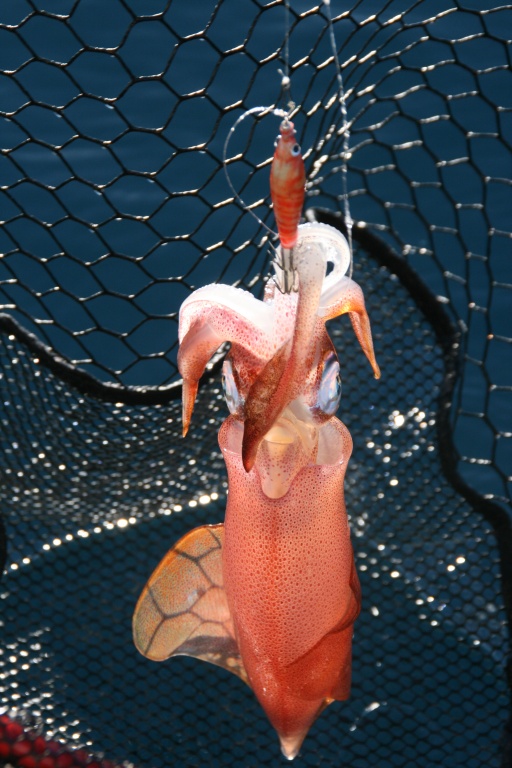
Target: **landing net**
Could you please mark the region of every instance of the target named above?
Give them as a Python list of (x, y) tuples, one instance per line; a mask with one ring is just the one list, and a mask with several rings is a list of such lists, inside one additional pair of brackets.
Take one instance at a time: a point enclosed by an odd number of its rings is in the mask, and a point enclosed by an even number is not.
[[(268, 232), (234, 199), (225, 180), (221, 151), (231, 126), (245, 110), (264, 103), (284, 107), (278, 72), (284, 61), (284, 4), (251, 0), (144, 0), (65, 0), (19, 0), (0, 4), (0, 259), (2, 435), (0, 505), (7, 535), (7, 565), (0, 587), (0, 760), (19, 768), (63, 768), (74, 765), (194, 766), (274, 765), (279, 758), (276, 737), (249, 690), (222, 670), (185, 658), (158, 665), (139, 657), (131, 642), (131, 613), (144, 582), (167, 549), (189, 528), (223, 519), (227, 483), (215, 436), (226, 414), (217, 373), (205, 379), (189, 437), (182, 442), (176, 353), (178, 305), (197, 287), (215, 281), (237, 284), (260, 295), (269, 266)], [(507, 684), (512, 577), (510, 518), (511, 430), (511, 71), (512, 7), (469, 0), (402, 0), (331, 3), (351, 133), (347, 183), (354, 228), (354, 278), (364, 289), (383, 379), (374, 382), (344, 321), (330, 324), (344, 378), (340, 413), (356, 444), (347, 475), (347, 506), (364, 600), (355, 635), (352, 698), (327, 708), (305, 743), (297, 765), (496, 768), (510, 765), (510, 691)], [(324, 6), (292, 0), (288, 43), (292, 97), (300, 109), (295, 119), (308, 172), (307, 216), (343, 227), (342, 169), (344, 154), (337, 81)], [(228, 171), (242, 198), (272, 228), (267, 178), (278, 120), (245, 120), (230, 145)]]

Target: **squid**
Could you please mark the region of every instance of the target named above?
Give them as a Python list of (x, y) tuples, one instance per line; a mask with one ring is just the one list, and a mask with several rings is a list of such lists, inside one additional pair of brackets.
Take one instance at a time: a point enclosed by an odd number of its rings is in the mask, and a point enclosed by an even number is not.
[[(133, 621), (134, 644), (143, 655), (158, 662), (179, 655), (193, 656), (231, 671), (251, 687), (279, 738), (283, 754), (290, 760), (296, 756), (311, 725), (328, 704), (350, 696), (353, 625), (360, 611), (361, 599), (344, 499), (344, 478), (352, 448), (350, 432), (335, 416), (341, 397), (340, 365), (325, 322), (346, 313), (376, 378), (381, 375), (375, 358), (369, 320), (360, 286), (347, 276), (351, 258), (347, 241), (338, 230), (321, 223), (300, 224), (285, 216), (280, 223), (293, 231), (281, 246), (275, 277), (268, 281), (262, 301), (240, 288), (219, 284), (198, 288), (180, 307), (178, 366), (183, 379), (183, 431), (185, 436), (190, 424), (199, 381), (211, 356), (227, 341), (231, 346), (223, 365), (223, 386), (229, 414), (219, 430), (219, 444), (227, 469), (229, 490), (224, 523), (197, 527), (177, 542), (152, 574), (137, 603)], [(297, 152), (288, 132), (288, 155), (294, 159)]]

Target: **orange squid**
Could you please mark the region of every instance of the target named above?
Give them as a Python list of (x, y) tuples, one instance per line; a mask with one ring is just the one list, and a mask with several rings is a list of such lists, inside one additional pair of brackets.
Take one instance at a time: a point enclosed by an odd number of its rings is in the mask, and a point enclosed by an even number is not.
[[(183, 421), (185, 434), (191, 418), (199, 380), (212, 354), (226, 341), (232, 345), (223, 367), (223, 386), (230, 414), (220, 429), (219, 444), (227, 467), (229, 490), (224, 524), (200, 526), (183, 537), (166, 555), (149, 580), (137, 603), (133, 623), (135, 645), (146, 657), (160, 661), (176, 655), (196, 656), (233, 672), (251, 687), (279, 737), (283, 754), (292, 760), (298, 753), (311, 724), (329, 703), (350, 697), (353, 624), (360, 611), (361, 598), (344, 501), (343, 482), (353, 444), (347, 428), (335, 416), (341, 396), (340, 364), (324, 323), (346, 312), (377, 379), (379, 375), (362, 289), (346, 275), (351, 260), (347, 242), (338, 230), (323, 224), (298, 224), (298, 218), (277, 218), (283, 249), (291, 252), (295, 290), (283, 291), (279, 283), (280, 272), (267, 285), (263, 302), (242, 289), (216, 284), (195, 290), (180, 309), (178, 365), (183, 379)], [(294, 127), (288, 122), (282, 130), (273, 165), (273, 195), (276, 189), (282, 144), (291, 144)]]

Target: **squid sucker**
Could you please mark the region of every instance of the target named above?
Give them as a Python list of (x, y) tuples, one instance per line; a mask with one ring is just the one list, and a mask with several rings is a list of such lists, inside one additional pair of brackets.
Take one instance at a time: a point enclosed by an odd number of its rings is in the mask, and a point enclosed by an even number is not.
[(224, 523), (197, 527), (180, 540), (166, 555), (149, 580), (136, 605), (133, 623), (135, 645), (149, 659), (162, 660), (178, 655), (196, 656), (233, 672), (251, 687), (280, 738), (283, 755), (293, 760), (315, 719), (330, 702), (350, 697), (352, 627), (360, 611), (361, 599), (344, 500), (343, 483), (353, 443), (346, 427), (335, 416), (340, 400), (341, 386), (338, 358), (325, 327), (326, 321), (348, 312), (357, 338), (377, 377), (381, 375), (374, 356), (370, 327), (361, 288), (346, 275), (350, 260), (347, 242), (338, 230), (322, 224), (299, 225), (293, 255), (299, 290), (284, 293), (271, 278), (262, 301), (240, 288), (216, 284), (197, 289), (183, 304), (180, 312), (178, 365), (183, 379), (183, 411), (184, 433), (188, 430), (200, 377), (213, 353), (226, 341), (232, 344), (223, 368), (223, 386), (230, 414), (220, 429), (219, 442), (227, 467), (229, 492)]

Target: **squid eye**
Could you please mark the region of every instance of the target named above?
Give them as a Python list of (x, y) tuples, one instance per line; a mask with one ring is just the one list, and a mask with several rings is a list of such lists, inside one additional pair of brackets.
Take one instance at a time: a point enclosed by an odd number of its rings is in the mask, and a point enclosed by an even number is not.
[(341, 380), (339, 363), (335, 354), (331, 353), (325, 359), (322, 377), (317, 397), (317, 407), (327, 415), (334, 415), (338, 408), (341, 396)]
[(231, 414), (236, 414), (241, 404), (241, 398), (235, 380), (231, 361), (229, 358), (224, 361), (222, 372), (222, 385), (227, 405)]
[(299, 156), (301, 152), (301, 148), (299, 144), (297, 142), (291, 149), (291, 154), (294, 158), (295, 157)]

